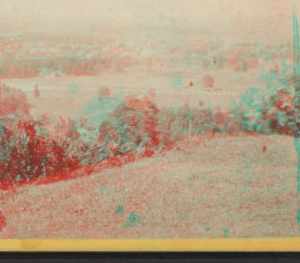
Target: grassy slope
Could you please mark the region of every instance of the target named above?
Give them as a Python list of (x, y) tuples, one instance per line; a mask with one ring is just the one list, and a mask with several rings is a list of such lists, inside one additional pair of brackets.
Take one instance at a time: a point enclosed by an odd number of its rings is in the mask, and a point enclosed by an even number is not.
[[(230, 237), (262, 237), (293, 236), (297, 234), (296, 213), (296, 156), (292, 138), (281, 136), (265, 136), (239, 137), (217, 136), (211, 140), (201, 139), (192, 144), (183, 146), (184, 150), (180, 152), (169, 152), (165, 155), (138, 161), (119, 168), (112, 168), (87, 177), (55, 183), (50, 185), (24, 186), (13, 192), (0, 192), (0, 206), (8, 224), (0, 234), (0, 238), (170, 238), (187, 237), (191, 238), (224, 237), (224, 234)], [(138, 216), (141, 220), (128, 219), (131, 212)], [(265, 153), (261, 150), (263, 145), (269, 147)], [(119, 204), (125, 208), (116, 213)]]

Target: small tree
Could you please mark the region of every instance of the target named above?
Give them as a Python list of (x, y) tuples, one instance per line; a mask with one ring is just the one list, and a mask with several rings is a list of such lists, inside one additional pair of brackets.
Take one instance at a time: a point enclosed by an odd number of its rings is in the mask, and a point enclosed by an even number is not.
[(111, 95), (111, 91), (110, 91), (109, 87), (99, 87), (98, 93), (99, 99), (101, 102), (105, 97), (109, 97)]
[(40, 96), (40, 94), (37, 83), (34, 88), (34, 96), (37, 98), (41, 97)]
[(214, 79), (211, 75), (207, 74), (205, 75), (204, 75), (202, 79), (203, 83), (203, 86), (206, 88), (213, 88), (214, 86)]

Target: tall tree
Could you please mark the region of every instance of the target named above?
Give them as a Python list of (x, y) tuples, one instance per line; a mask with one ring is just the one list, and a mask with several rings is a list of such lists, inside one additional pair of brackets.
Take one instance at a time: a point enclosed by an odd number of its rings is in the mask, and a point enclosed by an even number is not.
[(295, 105), (294, 109), (295, 117), (295, 125), (294, 142), (297, 154), (297, 214), (298, 232), (298, 236), (300, 232), (300, 175), (300, 151), (299, 147), (300, 129), (300, 90), (299, 79), (300, 75), (299, 58), (299, 36), (297, 16), (294, 10), (293, 17), (293, 35), (294, 57), (294, 81), (295, 99), (294, 103)]

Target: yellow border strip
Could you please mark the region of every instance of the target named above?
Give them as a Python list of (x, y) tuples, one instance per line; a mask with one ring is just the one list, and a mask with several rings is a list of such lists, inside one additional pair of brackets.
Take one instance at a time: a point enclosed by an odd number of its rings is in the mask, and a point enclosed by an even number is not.
[(268, 238), (246, 239), (233, 239), (230, 238), (226, 239), (104, 239), (102, 240), (82, 239), (4, 239), (0, 240), (0, 251), (74, 251), (100, 251), (105, 252), (138, 251), (142, 252), (159, 251), (163, 252), (190, 251), (300, 251), (300, 238)]

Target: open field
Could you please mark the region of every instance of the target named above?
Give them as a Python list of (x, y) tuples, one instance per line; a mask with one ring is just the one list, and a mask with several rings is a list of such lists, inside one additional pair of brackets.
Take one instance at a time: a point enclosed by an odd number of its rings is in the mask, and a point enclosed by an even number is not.
[[(46, 112), (56, 115), (71, 116), (73, 112), (78, 112), (98, 94), (99, 87), (105, 86), (110, 88), (111, 94), (121, 99), (128, 95), (132, 95), (143, 96), (149, 94), (150, 89), (153, 88), (156, 94), (156, 101), (159, 106), (164, 106), (168, 107), (181, 106), (186, 103), (197, 107), (200, 101), (204, 101), (206, 107), (210, 103), (213, 108), (219, 107), (225, 109), (229, 107), (231, 97), (238, 99), (240, 94), (250, 87), (257, 86), (264, 86), (258, 79), (259, 71), (237, 72), (230, 70), (196, 70), (181, 72), (182, 78), (182, 88), (176, 88), (172, 87), (173, 74), (181, 71), (150, 71), (139, 69), (126, 72), (104, 72), (98, 76), (78, 77), (74, 77), (66, 76), (58, 78), (49, 76), (36, 78), (22, 79), (5, 79), (3, 82), (14, 87), (21, 89), (27, 93), (28, 102), (33, 106), (30, 113), (35, 114)], [(215, 79), (214, 88), (204, 88), (202, 82), (202, 75), (210, 73)], [(79, 89), (79, 93), (75, 95), (68, 94), (68, 89), (69, 85), (77, 85)], [(40, 98), (35, 98), (33, 92), (35, 84), (38, 84), (41, 96)], [(189, 86), (190, 82), (193, 82), (193, 86)]]
[[(164, 238), (247, 237), (289, 237), (297, 235), (296, 209), (296, 154), (292, 138), (284, 136), (234, 136), (218, 135), (213, 137), (202, 136), (182, 146), (183, 151), (171, 151), (162, 156), (144, 159), (128, 164), (123, 167), (106, 169), (90, 176), (46, 185), (23, 186), (13, 191), (1, 191), (0, 196), (0, 205), (7, 224), (0, 234), (0, 238)], [(266, 151), (261, 150), (263, 146), (267, 147)]]

